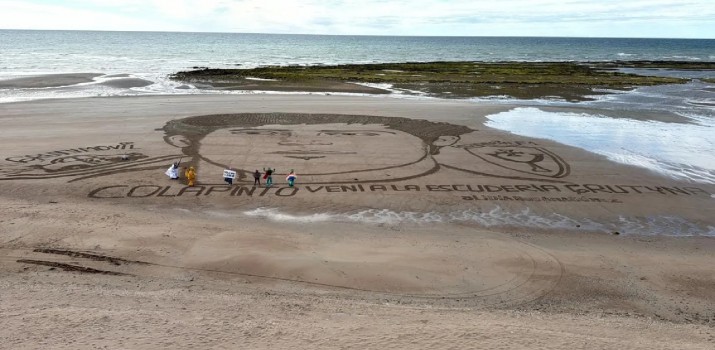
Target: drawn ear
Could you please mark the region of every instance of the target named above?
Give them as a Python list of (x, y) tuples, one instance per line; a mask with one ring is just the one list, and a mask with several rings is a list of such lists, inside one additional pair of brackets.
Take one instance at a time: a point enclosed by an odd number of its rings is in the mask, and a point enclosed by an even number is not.
[(164, 138), (167, 143), (175, 147), (181, 148), (189, 146), (191, 146), (191, 141), (182, 135), (172, 135), (174, 136), (169, 136)]
[(434, 146), (441, 147), (453, 145), (455, 143), (461, 139), (457, 136), (441, 136), (431, 144)]

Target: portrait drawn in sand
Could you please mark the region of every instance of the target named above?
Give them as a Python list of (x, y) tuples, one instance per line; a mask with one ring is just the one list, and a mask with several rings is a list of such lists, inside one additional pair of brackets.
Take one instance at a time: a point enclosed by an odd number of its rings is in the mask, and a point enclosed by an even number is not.
[(286, 174), (294, 168), (304, 184), (333, 184), (404, 181), (436, 173), (442, 167), (481, 176), (545, 182), (566, 182), (561, 179), (569, 174), (569, 165), (555, 153), (529, 142), (508, 142), (500, 141), (480, 142), (476, 131), (464, 126), (405, 118), (355, 115), (276, 113), (253, 114), (239, 114), (197, 116), (170, 121), (164, 127), (164, 141), (181, 152), (150, 156), (132, 142), (120, 142), (116, 144), (69, 148), (42, 153), (7, 157), (0, 165), (0, 180), (19, 180), (69, 178), (68, 182), (128, 172), (162, 170), (183, 156), (182, 166), (195, 165), (204, 183), (212, 182), (211, 174), (221, 174), (223, 169), (235, 168), (238, 174), (237, 183), (253, 183), (253, 173), (266, 167), (277, 169), (279, 174)]
[(277, 169), (279, 173), (286, 173), (295, 168), (303, 184), (331, 184), (404, 181), (436, 173), (443, 167), (481, 176), (545, 182), (567, 182), (560, 179), (570, 174), (569, 165), (555, 153), (529, 142), (507, 142), (503, 141), (479, 142), (478, 132), (465, 126), (397, 117), (351, 115), (282, 113), (254, 114), (239, 114), (196, 116), (168, 122), (164, 128), (166, 142), (181, 149), (187, 160), (198, 167), (203, 174), (219, 174), (222, 169), (234, 168), (238, 173), (237, 182), (249, 184), (253, 182), (253, 172), (268, 167)]

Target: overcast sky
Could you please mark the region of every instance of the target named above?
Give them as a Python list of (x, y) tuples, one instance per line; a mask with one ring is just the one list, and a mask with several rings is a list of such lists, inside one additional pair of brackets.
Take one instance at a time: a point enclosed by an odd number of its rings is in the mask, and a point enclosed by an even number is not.
[(708, 38), (715, 38), (715, 0), (492, 0), (193, 0), (0, 0), (0, 29), (50, 29), (217, 32), (329, 34), (464, 36), (556, 36), (611, 37)]

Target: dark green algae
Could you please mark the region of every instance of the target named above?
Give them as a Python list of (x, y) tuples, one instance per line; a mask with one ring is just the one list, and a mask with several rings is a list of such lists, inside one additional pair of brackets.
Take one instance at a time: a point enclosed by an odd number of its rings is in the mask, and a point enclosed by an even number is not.
[[(603, 94), (605, 90), (628, 90), (642, 86), (687, 83), (689, 79), (640, 75), (617, 72), (618, 68), (653, 68), (687, 70), (706, 70), (715, 69), (715, 62), (627, 61), (609, 62), (428, 62), (297, 66), (269, 66), (250, 69), (213, 69), (205, 68), (179, 72), (170, 77), (175, 80), (217, 89), (293, 91), (353, 92), (366, 93), (386, 93), (384, 90), (362, 86), (353, 83), (382, 83), (391, 84), (393, 88), (408, 94), (421, 94), (443, 98), (464, 98), (502, 96), (523, 99), (551, 98), (572, 101), (588, 100), (590, 95)], [(257, 78), (269, 80), (246, 79)]]

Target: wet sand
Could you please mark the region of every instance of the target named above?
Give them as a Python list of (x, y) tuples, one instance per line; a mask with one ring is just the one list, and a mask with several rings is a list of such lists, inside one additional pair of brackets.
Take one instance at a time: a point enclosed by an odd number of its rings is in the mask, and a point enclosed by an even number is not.
[(148, 80), (136, 78), (128, 78), (124, 77), (124, 78), (115, 79), (101, 83), (101, 85), (122, 89), (127, 89), (137, 87), (143, 87), (148, 86), (154, 84), (154, 82)]
[(101, 76), (104, 74), (94, 73), (78, 73), (74, 74), (52, 74), (28, 77), (24, 77), (5, 80), (0, 80), (0, 88), (6, 89), (29, 88), (44, 88), (66, 86), (92, 82), (95, 77)]
[[(13, 349), (121, 347), (131, 348), (184, 347), (317, 348), (557, 348), (709, 349), (715, 340), (714, 238), (681, 234), (696, 232), (704, 236), (712, 225), (713, 186), (680, 182), (612, 162), (587, 152), (544, 140), (529, 139), (483, 127), (484, 117), (511, 107), (452, 101), (415, 101), (357, 97), (244, 95), (240, 96), (167, 96), (54, 100), (1, 104), (0, 232), (2, 339)], [(178, 159), (198, 169), (198, 187), (189, 188), (164, 176), (167, 166)], [(264, 164), (278, 169), (274, 188), (254, 187), (250, 171)], [(223, 183), (221, 172), (227, 164), (242, 173), (231, 188)], [(298, 172), (297, 188), (287, 188), (284, 178), (290, 166)]]
[(93, 82), (94, 78), (103, 76), (107, 78), (113, 78), (113, 79), (100, 83), (101, 85), (119, 89), (125, 89), (148, 86), (155, 83), (145, 79), (133, 78), (126, 74), (107, 75), (96, 73), (76, 73), (74, 74), (49, 74), (0, 80), (0, 89), (46, 88), (61, 87), (70, 87), (74, 85)]

